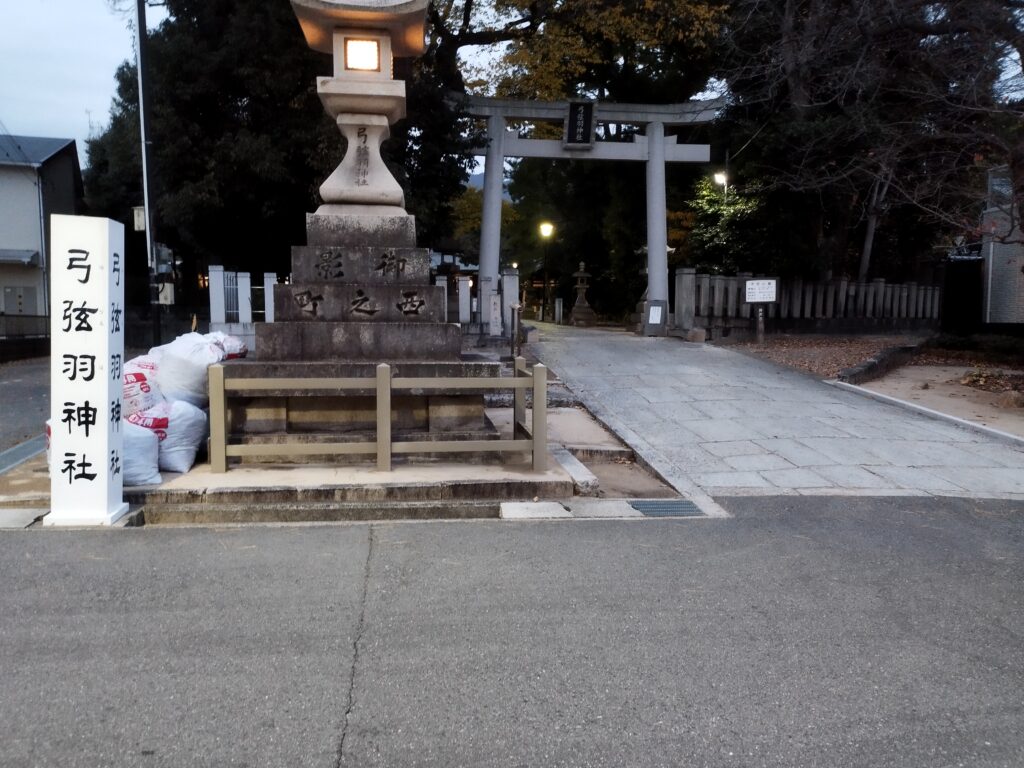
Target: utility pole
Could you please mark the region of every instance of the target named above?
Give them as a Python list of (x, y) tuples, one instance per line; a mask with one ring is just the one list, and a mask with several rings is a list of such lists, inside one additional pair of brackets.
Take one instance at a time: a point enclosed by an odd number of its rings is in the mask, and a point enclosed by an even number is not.
[(157, 282), (155, 243), (152, 211), (150, 145), (148, 138), (147, 129), (149, 123), (148, 102), (146, 98), (148, 81), (146, 63), (147, 26), (146, 21), (145, 0), (136, 0), (136, 21), (137, 43), (136, 51), (139, 103), (142, 168), (147, 259), (149, 272), (152, 330), (154, 347), (161, 344), (161, 331), (159, 295), (159, 286)]

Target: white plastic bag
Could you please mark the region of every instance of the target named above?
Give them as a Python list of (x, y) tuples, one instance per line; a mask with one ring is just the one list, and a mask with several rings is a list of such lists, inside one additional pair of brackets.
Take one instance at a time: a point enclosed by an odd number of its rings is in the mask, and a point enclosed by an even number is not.
[(123, 381), (123, 413), (124, 417), (152, 408), (164, 399), (157, 383), (158, 360), (150, 356), (143, 355), (127, 361), (124, 366)]
[(157, 382), (164, 397), (170, 401), (184, 401), (201, 408), (208, 404), (208, 366), (223, 361), (225, 354), (224, 349), (216, 342), (196, 333), (190, 333), (179, 337), (168, 344), (150, 350), (150, 356), (158, 359)]
[(151, 485), (161, 484), (162, 479), (158, 469), (160, 440), (155, 432), (127, 421), (122, 424), (123, 428), (124, 454), (124, 470), (123, 485), (128, 486)]
[(248, 350), (247, 346), (242, 340), (237, 337), (229, 335), (219, 331), (214, 331), (205, 335), (205, 338), (220, 345), (223, 349), (225, 353), (224, 359), (236, 359), (246, 357)]
[(159, 469), (183, 473), (189, 471), (193, 464), (199, 447), (208, 434), (207, 415), (200, 409), (186, 401), (165, 401), (148, 410), (128, 417), (128, 422), (152, 431), (159, 439)]

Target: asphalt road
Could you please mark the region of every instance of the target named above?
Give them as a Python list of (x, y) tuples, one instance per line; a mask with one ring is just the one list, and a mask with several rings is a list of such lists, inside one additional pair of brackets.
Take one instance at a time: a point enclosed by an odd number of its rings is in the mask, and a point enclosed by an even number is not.
[(49, 408), (50, 382), (49, 357), (0, 364), (0, 452), (26, 441), (45, 434), (45, 422), (50, 416)]
[(386, 524), (313, 527), (73, 531), (31, 530), (0, 534), (0, 766), (21, 766), (870, 766), (1018, 766), (1024, 763), (1024, 597), (1024, 511), (1019, 503), (955, 499), (782, 498), (720, 500), (736, 517), (724, 520)]

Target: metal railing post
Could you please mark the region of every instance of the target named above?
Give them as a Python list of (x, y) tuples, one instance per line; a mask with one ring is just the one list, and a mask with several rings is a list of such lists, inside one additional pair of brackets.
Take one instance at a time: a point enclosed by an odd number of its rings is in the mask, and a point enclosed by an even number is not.
[(210, 428), (210, 457), (211, 471), (215, 473), (223, 473), (227, 471), (226, 441), (227, 435), (226, 411), (224, 378), (224, 367), (220, 365), (212, 365), (209, 370)]
[(546, 400), (547, 396), (547, 369), (543, 364), (538, 364), (533, 367), (533, 398), (532, 431), (533, 467), (535, 472), (546, 472), (547, 458)]
[(380, 363), (376, 369), (376, 380), (377, 468), (381, 471), (391, 471), (392, 447), (391, 424), (391, 366), (385, 363)]

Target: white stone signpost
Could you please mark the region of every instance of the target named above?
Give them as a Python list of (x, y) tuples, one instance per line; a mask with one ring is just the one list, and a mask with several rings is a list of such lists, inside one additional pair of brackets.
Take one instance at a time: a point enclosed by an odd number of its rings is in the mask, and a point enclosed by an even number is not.
[(756, 340), (759, 345), (764, 345), (764, 304), (777, 302), (777, 287), (778, 281), (775, 277), (766, 279), (749, 279), (744, 283), (745, 303), (753, 303), (758, 305), (757, 310)]
[(124, 229), (122, 224), (101, 218), (54, 215), (51, 219), (52, 244), (51, 291), (51, 510), (44, 520), (45, 525), (111, 525), (129, 511), (123, 497), (122, 375), (124, 359)]

